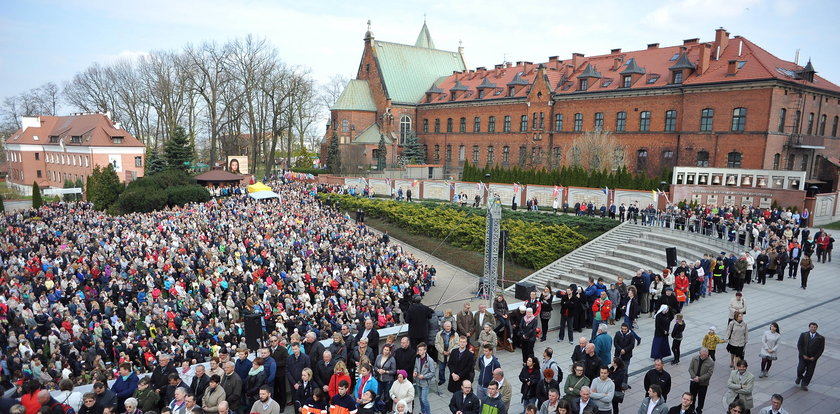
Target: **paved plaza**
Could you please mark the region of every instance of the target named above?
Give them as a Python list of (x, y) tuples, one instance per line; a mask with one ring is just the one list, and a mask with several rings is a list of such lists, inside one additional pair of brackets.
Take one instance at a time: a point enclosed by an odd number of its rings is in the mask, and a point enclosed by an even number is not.
[[(840, 343), (840, 292), (837, 285), (840, 280), (840, 256), (830, 263), (818, 263), (810, 275), (808, 290), (801, 290), (799, 279), (768, 280), (766, 286), (747, 284), (743, 293), (747, 304), (746, 320), (750, 330), (746, 353), (749, 369), (756, 377), (754, 389), (755, 412), (768, 405), (771, 394), (778, 393), (785, 397), (784, 408), (791, 413), (840, 413)], [(682, 346), (682, 357), (679, 365), (670, 365), (670, 358), (666, 359), (665, 369), (672, 375), (672, 386), (668, 406), (676, 405), (680, 394), (689, 388), (689, 362), (698, 352), (702, 338), (710, 326), (715, 326), (723, 337), (728, 317), (728, 304), (735, 293), (730, 289), (728, 294), (717, 294), (685, 307), (683, 311), (687, 325)], [(476, 276), (408, 246), (415, 255), (437, 267), (437, 285), (423, 301), (430, 306), (442, 301), (438, 309), (451, 308), (457, 312), (461, 307), (460, 303), (469, 299), (477, 283)], [(642, 344), (635, 349), (629, 373), (629, 389), (619, 411), (635, 413), (645, 395), (642, 377), (653, 365), (649, 357), (654, 319), (641, 315), (637, 332), (643, 339)], [(826, 337), (826, 349), (819, 361), (808, 391), (803, 391), (794, 384), (798, 360), (796, 342), (800, 333), (806, 331), (809, 321), (820, 323), (819, 332)], [(728, 355), (723, 344), (718, 347), (717, 360), (706, 400), (706, 414), (725, 412), (726, 381), (730, 372)], [(778, 322), (782, 335), (779, 360), (774, 362), (768, 378), (759, 378), (761, 336), (773, 320)], [(499, 351), (499, 357), (514, 390), (510, 410), (514, 414), (522, 412), (519, 375), (522, 366), (520, 350), (513, 352)], [(554, 349), (554, 359), (563, 367), (564, 377), (569, 373), (572, 346), (566, 341), (558, 343), (556, 330), (551, 330), (545, 342), (537, 342), (535, 352), (539, 357), (548, 346)], [(430, 402), (434, 413), (448, 412), (450, 394), (443, 385), (439, 396), (434, 392), (430, 393)], [(609, 330), (611, 337), (620, 325), (614, 325)], [(589, 329), (575, 336), (590, 336)], [(830, 231), (836, 239), (840, 239), (840, 232)], [(481, 301), (472, 299), (473, 309)], [(509, 304), (517, 301), (508, 297)]]

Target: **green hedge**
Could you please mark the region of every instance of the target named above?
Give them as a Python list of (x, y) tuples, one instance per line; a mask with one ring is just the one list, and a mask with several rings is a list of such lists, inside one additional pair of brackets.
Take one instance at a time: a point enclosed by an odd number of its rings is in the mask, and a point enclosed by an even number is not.
[(119, 214), (138, 212), (149, 212), (169, 206), (183, 205), (193, 202), (205, 202), (211, 199), (209, 192), (203, 187), (197, 184), (195, 180), (185, 172), (178, 170), (167, 170), (159, 173), (141, 178), (130, 183), (119, 197), (116, 204), (116, 209), (110, 211)]
[[(412, 233), (445, 240), (453, 246), (480, 252), (484, 250), (485, 210), (457, 207), (449, 205), (429, 202), (419, 203), (403, 203), (387, 200), (374, 200), (346, 195), (321, 194), (321, 197), (345, 210), (354, 211), (361, 207), (367, 216), (381, 219), (394, 224)], [(582, 245), (607, 229), (618, 224), (610, 220), (592, 219), (584, 220), (580, 218), (555, 216), (538, 213), (522, 213), (505, 211), (503, 215), (502, 228), (509, 231), (510, 237), (508, 244), (507, 257), (522, 266), (532, 269), (540, 269)]]
[(660, 181), (670, 182), (671, 172), (665, 169), (658, 177), (649, 177), (644, 174), (633, 174), (623, 167), (615, 171), (598, 170), (590, 171), (578, 166), (564, 167), (558, 169), (548, 170), (522, 169), (518, 167), (504, 168), (500, 166), (479, 168), (466, 162), (462, 175), (462, 180), (476, 182), (487, 180), (486, 174), (490, 174), (489, 181), (497, 183), (513, 183), (543, 185), (551, 186), (555, 185), (598, 188), (614, 188), (644, 190), (652, 190), (660, 187)]
[(167, 199), (167, 204), (171, 206), (178, 205), (182, 205), (193, 202), (205, 202), (211, 200), (211, 195), (204, 187), (197, 185), (182, 185), (166, 188), (165, 192)]
[(324, 169), (311, 168), (301, 167), (295, 167), (290, 169), (292, 170), (290, 171), (301, 173), (308, 173), (313, 175), (316, 176), (323, 173), (327, 173), (328, 171)]

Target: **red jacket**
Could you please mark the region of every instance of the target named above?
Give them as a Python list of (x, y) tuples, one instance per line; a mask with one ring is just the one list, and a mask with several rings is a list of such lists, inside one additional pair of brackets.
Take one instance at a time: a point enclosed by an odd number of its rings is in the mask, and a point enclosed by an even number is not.
[(602, 301), (599, 297), (594, 303), (592, 307), (592, 311), (596, 313), (600, 311), (601, 315), (601, 320), (605, 321), (609, 319), (612, 307), (612, 303), (609, 299), (605, 299), (602, 307)]

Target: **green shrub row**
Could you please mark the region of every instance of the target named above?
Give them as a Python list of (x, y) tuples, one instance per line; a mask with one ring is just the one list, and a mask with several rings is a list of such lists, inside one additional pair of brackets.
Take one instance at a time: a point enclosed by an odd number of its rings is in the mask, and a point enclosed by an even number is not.
[[(481, 252), (484, 248), (485, 218), (485, 210), (456, 207), (446, 204), (426, 203), (403, 203), (387, 200), (374, 200), (346, 195), (320, 194), (323, 199), (345, 210), (354, 211), (360, 208), (365, 211), (366, 216), (378, 218), (394, 224), (412, 233), (445, 240), (451, 245), (469, 250)], [(517, 264), (532, 269), (540, 269), (584, 244), (590, 239), (568, 224), (576, 223), (581, 227), (588, 226), (586, 233), (595, 235), (600, 234), (595, 228), (606, 228), (611, 225), (590, 226), (597, 221), (610, 221), (597, 219), (586, 221), (543, 214), (511, 213), (503, 212), (502, 229), (508, 230), (510, 237), (508, 244), (507, 257)]]
[(649, 177), (644, 174), (632, 174), (626, 167), (622, 167), (615, 171), (597, 170), (591, 171), (579, 166), (570, 166), (552, 170), (542, 169), (527, 169), (516, 167), (504, 168), (499, 166), (479, 168), (466, 161), (462, 175), (462, 180), (471, 182), (488, 181), (485, 175), (490, 174), (489, 181), (497, 183), (517, 183), (525, 185), (530, 184), (551, 186), (555, 185), (596, 188), (614, 188), (644, 190), (652, 190), (660, 187), (660, 181), (670, 182), (671, 176), (670, 171), (665, 170), (657, 177)]
[(115, 205), (114, 213), (121, 214), (136, 212), (149, 212), (161, 209), (167, 206), (183, 205), (194, 202), (205, 202), (211, 199), (210, 193), (204, 187), (197, 184), (193, 178), (183, 171), (170, 169), (162, 172), (138, 179), (130, 183), (119, 197)]

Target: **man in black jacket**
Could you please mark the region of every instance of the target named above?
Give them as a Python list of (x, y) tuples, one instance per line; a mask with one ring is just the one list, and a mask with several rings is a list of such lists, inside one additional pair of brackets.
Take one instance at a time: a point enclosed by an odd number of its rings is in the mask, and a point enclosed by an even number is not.
[(410, 346), (410, 342), (408, 337), (402, 337), (400, 341), (400, 346), (395, 350), (394, 355), (397, 370), (405, 370), (407, 374), (407, 378), (414, 378), (413, 375), (416, 357), (416, 349)]
[(293, 388), (292, 393), (298, 388), (297, 386), (302, 380), (302, 372), (304, 368), (308, 368), (311, 366), (309, 357), (301, 351), (302, 351), (299, 343), (292, 343), (292, 354), (287, 358), (286, 375), (289, 385)]
[(633, 355), (633, 350), (636, 344), (636, 340), (629, 328), (627, 324), (623, 323), (619, 331), (615, 333), (613, 340), (613, 344), (615, 348), (614, 356), (622, 359), (625, 364), (625, 369), (629, 372), (630, 361)]
[(163, 404), (165, 388), (169, 385), (169, 375), (173, 373), (177, 375), (177, 369), (170, 363), (171, 357), (167, 353), (159, 356), (159, 365), (155, 367), (151, 376), (151, 387), (161, 396), (161, 408)]
[(232, 362), (227, 362), (223, 367), (225, 374), (221, 379), (221, 384), (226, 394), (225, 400), (229, 405), (230, 412), (239, 412), (243, 397), (243, 381), (235, 371), (235, 364)]
[(162, 398), (165, 405), (172, 401), (175, 397), (175, 391), (179, 388), (189, 389), (189, 385), (184, 382), (177, 373), (173, 373), (168, 375), (168, 385), (164, 388), (164, 392), (162, 394)]
[(202, 399), (204, 394), (206, 390), (209, 385), (209, 376), (205, 374), (205, 369), (203, 365), (196, 365), (195, 370), (195, 375), (192, 380), (189, 389), (191, 393), (195, 396), (195, 400), (198, 405), (202, 407)]
[(275, 360), (276, 366), (276, 372), (274, 382), (274, 389), (273, 398), (276, 399), (282, 410), (286, 407), (286, 389), (286, 367), (288, 355), (287, 349), (285, 346), (285, 338), (279, 338), (276, 336), (271, 336), (270, 339), (269, 349), (271, 357)]
[(356, 344), (362, 337), (367, 337), (369, 345), (373, 352), (374, 356), (378, 355), (379, 345), (379, 339), (380, 339), (378, 331), (374, 328), (374, 324), (372, 319), (369, 318), (364, 321), (364, 327), (358, 330), (358, 334), (356, 336)]
[(809, 330), (800, 334), (797, 344), (799, 356), (799, 363), (797, 369), (797, 375), (795, 383), (799, 386), (800, 382), (802, 390), (807, 391), (815, 369), (817, 361), (823, 353), (825, 344), (825, 338), (817, 332), (818, 324), (812, 321), (809, 325)]
[(450, 400), (449, 407), (452, 414), (478, 414), (481, 407), (481, 403), (476, 395), (472, 391), (471, 381), (467, 380), (464, 380), (461, 386), (461, 390), (454, 392)]
[(417, 344), (427, 340), (429, 332), (429, 321), (433, 313), (431, 308), (421, 303), (421, 297), (417, 295), (413, 297), (413, 301), (405, 315), (405, 319), (409, 326), (408, 333), (410, 340), (410, 344), (412, 348), (416, 348)]
[(327, 392), (330, 380), (334, 372), (336, 361), (333, 360), (331, 351), (327, 350), (323, 354), (322, 360), (318, 361), (313, 370), (313, 374), (314, 376), (313, 381), (324, 390), (325, 394)]
[(671, 388), (671, 377), (669, 373), (664, 370), (664, 363), (659, 358), (654, 361), (654, 368), (650, 370), (645, 374), (644, 381), (644, 391), (647, 397), (647, 391), (651, 385), (655, 384), (659, 386), (662, 392), (663, 401), (667, 401), (667, 396)]
[(466, 335), (459, 338), (459, 347), (451, 352), (448, 361), (448, 366), (450, 370), (450, 380), (448, 386), (449, 392), (455, 392), (459, 390), (464, 380), (472, 380), (474, 373), (474, 354), (467, 349), (468, 341)]

